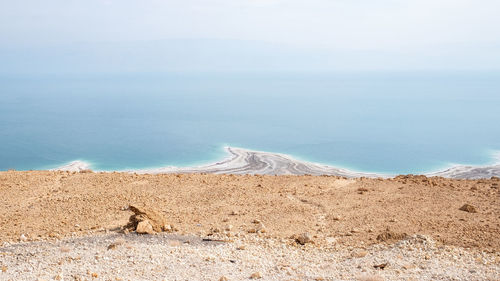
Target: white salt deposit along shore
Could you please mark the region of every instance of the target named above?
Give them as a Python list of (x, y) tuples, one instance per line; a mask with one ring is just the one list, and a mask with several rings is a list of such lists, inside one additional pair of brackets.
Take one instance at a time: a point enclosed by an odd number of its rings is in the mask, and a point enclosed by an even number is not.
[[(379, 177), (386, 178), (396, 176), (394, 175), (358, 172), (326, 165), (298, 160), (288, 155), (283, 154), (249, 150), (240, 148), (226, 147), (229, 156), (221, 161), (197, 167), (176, 167), (170, 166), (150, 169), (126, 170), (121, 172), (133, 172), (143, 174), (178, 173), (203, 173), (226, 174), (254, 174), (277, 175), (329, 175), (342, 176), (350, 178), (361, 177)], [(428, 176), (439, 176), (451, 178), (466, 178), (470, 179), (489, 178), (493, 176), (500, 177), (500, 164), (494, 164), (489, 166), (473, 166), (457, 165), (442, 171), (433, 172), (424, 174)], [(69, 171), (80, 171), (92, 168), (90, 164), (80, 161), (75, 161), (54, 170)]]

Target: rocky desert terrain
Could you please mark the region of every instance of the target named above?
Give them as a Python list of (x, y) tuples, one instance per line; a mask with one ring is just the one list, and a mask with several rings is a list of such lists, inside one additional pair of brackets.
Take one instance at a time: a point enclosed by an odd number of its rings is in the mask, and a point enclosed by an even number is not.
[(500, 182), (499, 178), (472, 180), (407, 175), (387, 179), (369, 178), (348, 179), (334, 176), (275, 176), (267, 175), (149, 174), (46, 171), (17, 172), (0, 172), (0, 280), (238, 280), (251, 279), (274, 280), (500, 280)]

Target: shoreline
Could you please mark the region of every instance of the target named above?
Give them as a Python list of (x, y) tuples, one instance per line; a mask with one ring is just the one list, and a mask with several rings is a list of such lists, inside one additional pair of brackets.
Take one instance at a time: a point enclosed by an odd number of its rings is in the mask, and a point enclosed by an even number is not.
[[(363, 172), (340, 168), (318, 163), (298, 160), (289, 155), (285, 154), (250, 150), (246, 149), (226, 146), (224, 148), (228, 154), (226, 157), (219, 161), (198, 166), (190, 167), (182, 167), (168, 166), (156, 168), (142, 169), (129, 169), (110, 171), (97, 171), (100, 172), (124, 172), (142, 174), (196, 173), (227, 174), (247, 174), (270, 175), (327, 175), (340, 176), (350, 178), (366, 177), (371, 178), (389, 178), (397, 176), (397, 174), (390, 174)], [(422, 173), (422, 175), (433, 177), (441, 177), (463, 179), (478, 179), (496, 177), (500, 177), (500, 163), (496, 162), (495, 164), (480, 166), (455, 164), (449, 167), (432, 172)], [(65, 165), (49, 170), (54, 171), (66, 171), (77, 172), (91, 169), (91, 165), (83, 161), (73, 161)], [(498, 158), (497, 154), (494, 158)]]

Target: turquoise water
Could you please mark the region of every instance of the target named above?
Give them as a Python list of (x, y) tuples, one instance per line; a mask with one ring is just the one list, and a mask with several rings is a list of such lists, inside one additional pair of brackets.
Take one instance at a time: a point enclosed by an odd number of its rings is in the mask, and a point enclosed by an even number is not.
[(170, 165), (189, 166), (219, 160), (225, 156), (224, 145), (289, 154), (297, 158), (362, 171), (393, 173), (414, 173), (436, 170), (454, 163), (478, 165), (492, 163), (492, 153), (500, 149), (500, 73), (332, 73), (312, 74), (290, 73), (248, 74), (151, 74), (12, 76), (0, 76), (0, 170), (15, 169), (22, 170), (52, 168), (77, 159), (91, 162), (94, 169), (113, 170), (157, 167)]

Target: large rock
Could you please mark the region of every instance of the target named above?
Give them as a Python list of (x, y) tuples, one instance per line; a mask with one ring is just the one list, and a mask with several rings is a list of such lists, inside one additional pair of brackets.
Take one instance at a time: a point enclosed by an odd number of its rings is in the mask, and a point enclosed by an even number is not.
[(154, 234), (155, 232), (150, 222), (146, 220), (142, 221), (141, 221), (137, 224), (136, 231), (137, 233), (142, 234)]
[(144, 207), (140, 207), (131, 205), (129, 208), (134, 214), (130, 217), (129, 222), (126, 227), (128, 230), (133, 231), (135, 230), (137, 233), (144, 234), (153, 234), (157, 232), (168, 231), (172, 231), (172, 227), (169, 225), (164, 217), (155, 211)]

